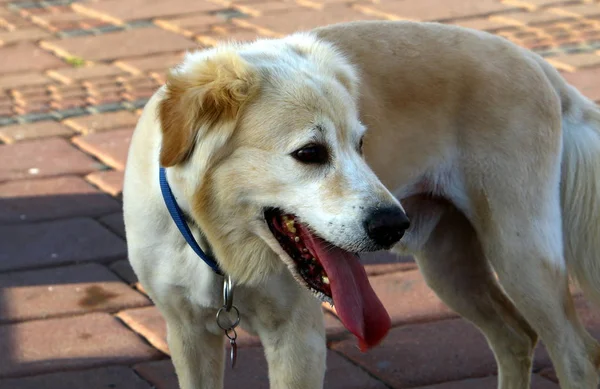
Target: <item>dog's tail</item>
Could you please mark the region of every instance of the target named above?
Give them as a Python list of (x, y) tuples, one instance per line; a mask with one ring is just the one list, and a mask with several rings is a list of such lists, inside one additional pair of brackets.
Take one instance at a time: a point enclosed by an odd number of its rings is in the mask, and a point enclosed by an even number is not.
[(565, 258), (571, 275), (578, 283), (588, 297), (600, 305), (600, 111), (599, 107), (566, 82), (553, 67), (544, 62), (542, 66), (546, 74), (560, 96), (562, 107), (563, 153), (562, 160), (561, 193)]

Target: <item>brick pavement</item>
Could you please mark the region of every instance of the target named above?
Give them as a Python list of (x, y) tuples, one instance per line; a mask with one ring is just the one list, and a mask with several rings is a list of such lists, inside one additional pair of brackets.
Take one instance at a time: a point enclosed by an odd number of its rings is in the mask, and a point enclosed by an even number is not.
[[(127, 262), (120, 199), (127, 146), (141, 108), (164, 79), (164, 70), (178, 62), (186, 49), (208, 47), (224, 39), (248, 40), (261, 36), (275, 36), (328, 23), (361, 19), (407, 19), (440, 21), (493, 32), (545, 56), (567, 79), (594, 100), (600, 100), (600, 0), (227, 0), (86, 0), (0, 0), (0, 281), (0, 389), (57, 388), (176, 388), (175, 378), (165, 338), (165, 324), (137, 282)], [(332, 312), (326, 311), (329, 352), (326, 388), (398, 389), (411, 388), (446, 389), (495, 388), (495, 363), (483, 337), (468, 323), (452, 314), (429, 290), (412, 262), (385, 255), (369, 255), (367, 269), (375, 288), (392, 315), (394, 328), (381, 346), (364, 355), (357, 351), (351, 338)], [(239, 369), (226, 372), (226, 388), (267, 388), (266, 365), (257, 338), (241, 332)], [(547, 356), (542, 347), (537, 350), (534, 372), (534, 389), (558, 388)], [(577, 305), (593, 335), (600, 336), (600, 316), (580, 297)]]

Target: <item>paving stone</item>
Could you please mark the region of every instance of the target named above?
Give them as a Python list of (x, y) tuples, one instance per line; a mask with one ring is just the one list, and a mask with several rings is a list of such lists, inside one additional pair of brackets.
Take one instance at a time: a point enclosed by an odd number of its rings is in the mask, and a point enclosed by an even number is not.
[(150, 305), (150, 301), (143, 295), (133, 290), (105, 267), (97, 264), (85, 264), (83, 265), (0, 274), (0, 285), (1, 297), (4, 302), (0, 311), (0, 323), (39, 319), (100, 311), (114, 312), (124, 309)]
[(130, 128), (134, 128), (138, 120), (137, 115), (130, 111), (117, 111), (90, 115), (67, 119), (62, 123), (79, 132), (85, 134), (108, 131), (116, 129)]
[(78, 218), (57, 221), (18, 225), (0, 225), (0, 233), (3, 243), (0, 247), (0, 271), (24, 269), (34, 267), (54, 265), (76, 262), (103, 261), (109, 261), (124, 258), (126, 254), (126, 246), (122, 239), (118, 237), (103, 227), (97, 222), (90, 219)]
[(125, 239), (125, 229), (124, 225), (123, 214), (120, 212), (105, 216), (99, 219), (100, 222), (106, 226), (113, 232), (119, 236)]
[(379, 252), (362, 253), (360, 254), (361, 262), (364, 266), (367, 273), (370, 276), (382, 274), (388, 274), (399, 271), (412, 270), (418, 268), (412, 256), (400, 256), (387, 251), (377, 251)]
[(0, 326), (0, 378), (37, 374), (61, 370), (82, 369), (111, 364), (130, 364), (158, 358), (161, 354), (147, 345), (136, 335), (128, 330), (113, 317), (105, 313), (94, 313), (82, 316), (36, 321)]
[(366, 15), (345, 5), (333, 6), (325, 12), (313, 9), (299, 10), (294, 12), (294, 17), (289, 19), (278, 14), (265, 15), (249, 19), (235, 19), (234, 22), (240, 26), (254, 28), (259, 32), (287, 34), (302, 30), (307, 30), (330, 24), (358, 20), (377, 19), (381, 17)]
[(151, 389), (150, 385), (139, 377), (134, 371), (127, 367), (123, 366), (112, 366), (80, 371), (60, 372), (29, 377), (5, 379), (0, 379), (0, 389), (73, 389), (77, 388), (96, 389)]
[[(120, 312), (117, 316), (132, 329), (148, 340), (153, 346), (169, 355), (168, 345), (166, 339), (166, 324), (164, 319), (156, 307), (147, 307), (145, 308), (132, 309)], [(260, 345), (260, 339), (256, 336), (249, 333), (242, 328), (237, 327), (236, 331), (238, 335), (237, 344), (239, 348), (250, 347)]]
[(108, 20), (128, 21), (161, 17), (176, 15), (185, 15), (200, 12), (210, 12), (224, 9), (226, 7), (207, 1), (197, 1), (191, 2), (184, 0), (174, 0), (167, 2), (160, 0), (130, 0), (126, 1), (118, 0), (108, 0), (96, 3), (76, 4), (73, 8), (78, 12), (102, 18)]
[(166, 54), (147, 56), (135, 58), (126, 58), (116, 62), (115, 65), (129, 69), (133, 69), (140, 72), (157, 71), (166, 72), (166, 70), (182, 62), (183, 58), (183, 53), (169, 53)]
[(557, 6), (552, 9), (552, 12), (563, 14), (575, 17), (588, 17), (588, 18), (600, 16), (600, 7), (595, 3), (591, 3), (589, 4), (581, 4), (563, 5)]
[(43, 85), (52, 83), (52, 80), (45, 76), (39, 73), (33, 72), (28, 72), (26, 73), (15, 73), (7, 75), (0, 75), (0, 90), (4, 89), (8, 89), (26, 86), (35, 85)]
[(576, 54), (562, 55), (546, 58), (553, 66), (560, 70), (564, 70), (566, 71), (573, 72), (580, 68), (593, 67), (600, 65), (600, 55), (593, 53), (578, 53)]
[(103, 77), (113, 77), (130, 74), (123, 69), (113, 65), (98, 64), (93, 66), (80, 67), (62, 68), (48, 71), (47, 73), (49, 76), (66, 84), (70, 84), (76, 81), (85, 80)]
[(480, 18), (468, 19), (463, 20), (453, 21), (452, 24), (458, 25), (463, 27), (468, 28), (487, 31), (492, 32), (497, 30), (509, 28), (515, 24), (510, 21), (502, 20), (501, 18), (485, 17)]
[(265, 1), (246, 4), (235, 5), (234, 7), (244, 13), (254, 16), (258, 16), (277, 13), (283, 17), (283, 13), (294, 14), (296, 12), (306, 10), (306, 8), (301, 6), (293, 0), (283, 0), (281, 1)]
[(533, 25), (553, 23), (571, 20), (573, 20), (573, 16), (546, 11), (540, 11), (535, 12), (523, 11), (504, 13), (491, 17), (492, 20), (503, 20), (508, 24), (529, 25)]
[(33, 28), (19, 29), (14, 31), (4, 32), (0, 32), (0, 43), (5, 45), (14, 43), (22, 41), (35, 41), (44, 38), (49, 37), (50, 33), (40, 28), (36, 27), (31, 27)]
[(436, 21), (478, 16), (482, 16), (498, 12), (507, 11), (513, 8), (494, 0), (421, 0), (417, 2), (409, 1), (381, 2), (374, 5), (357, 5), (356, 8), (364, 12), (391, 19), (405, 19), (429, 21)]
[[(487, 377), (485, 378), (477, 378), (460, 381), (455, 381), (431, 386), (416, 388), (417, 389), (497, 389), (497, 377)], [(532, 375), (531, 389), (560, 389), (555, 383), (536, 375)]]
[(124, 175), (122, 171), (110, 170), (112, 171), (104, 171), (96, 172), (91, 174), (86, 177), (87, 180), (97, 186), (103, 191), (111, 195), (116, 197), (121, 195), (123, 188)]
[(0, 140), (6, 143), (13, 143), (18, 141), (57, 136), (68, 136), (74, 134), (71, 130), (57, 122), (51, 121), (43, 121), (39, 122), (25, 124), (0, 127)]
[[(380, 345), (363, 354), (356, 346), (356, 340), (352, 339), (332, 344), (332, 349), (342, 353), (377, 377), (394, 387), (403, 388), (422, 386), (496, 374), (496, 366), (494, 358), (482, 334), (472, 325), (461, 319), (454, 319), (394, 328)], [(536, 354), (535, 368), (550, 366), (549, 360), (541, 355)]]
[(124, 258), (124, 260), (115, 261), (114, 263), (110, 264), (109, 269), (118, 275), (122, 279), (130, 285), (135, 285), (138, 281), (137, 277), (135, 273), (128, 260)]
[(140, 28), (95, 36), (88, 36), (68, 38), (57, 41), (44, 41), (42, 46), (55, 51), (69, 53), (87, 60), (95, 61), (116, 59), (124, 57), (139, 56), (167, 52), (174, 52), (198, 47), (198, 45), (175, 33), (154, 28)]
[(124, 170), (133, 129), (124, 129), (107, 132), (92, 134), (74, 138), (73, 143), (80, 147), (80, 148), (93, 155), (108, 165), (118, 170)]
[(0, 74), (5, 74), (15, 72), (24, 72), (32, 70), (41, 70), (53, 67), (59, 66), (63, 63), (56, 57), (40, 48), (32, 43), (22, 43), (17, 45), (0, 48), (0, 58), (10, 58), (10, 61), (0, 61)]
[(173, 18), (155, 20), (155, 24), (164, 29), (176, 32), (185, 36), (191, 36), (195, 33), (201, 32), (210, 31), (213, 26), (223, 24), (223, 19), (216, 15), (203, 13), (201, 14), (187, 15), (185, 16)]
[(582, 93), (589, 98), (595, 101), (600, 101), (600, 68), (591, 68), (589, 69), (585, 69), (572, 73), (564, 73), (563, 76), (567, 81), (575, 87)]
[[(422, 276), (418, 270), (399, 272), (393, 274), (370, 277), (370, 282), (375, 292), (382, 302), (391, 317), (393, 326), (410, 323), (425, 322), (458, 316), (444, 304), (426, 284)], [(336, 311), (327, 304), (326, 304), (325, 307)]]
[(40, 178), (61, 175), (90, 173), (99, 167), (98, 163), (75, 148), (67, 140), (56, 138), (45, 140), (36, 140), (9, 145), (0, 145), (0, 181), (31, 178)]
[(250, 28), (235, 28), (226, 32), (217, 32), (198, 35), (195, 39), (202, 43), (202, 45), (213, 46), (221, 42), (228, 42), (232, 41), (239, 42), (246, 42), (253, 41), (259, 38), (269, 37), (271, 35), (262, 32), (266, 31), (262, 29), (260, 32)]
[[(262, 348), (247, 348), (239, 351), (237, 364), (235, 370), (226, 368), (224, 389), (244, 388), (261, 389), (269, 389), (267, 363)], [(325, 378), (324, 387), (330, 389), (385, 389), (386, 387), (383, 383), (371, 377), (365, 372), (334, 352), (329, 351), (327, 357), (327, 370)], [(178, 389), (177, 380), (171, 360), (144, 362), (133, 367), (145, 379), (152, 383), (157, 389)]]
[(115, 212), (121, 209), (120, 203), (109, 196), (103, 194), (79, 177), (71, 176), (34, 180), (24, 180), (10, 181), (0, 184), (0, 223), (23, 223), (81, 216), (97, 217)]

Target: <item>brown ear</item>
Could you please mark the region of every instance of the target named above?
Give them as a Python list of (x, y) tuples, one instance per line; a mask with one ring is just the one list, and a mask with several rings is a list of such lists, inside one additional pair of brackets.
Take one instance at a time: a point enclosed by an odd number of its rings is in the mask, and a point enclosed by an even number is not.
[[(170, 72), (167, 79), (165, 96), (159, 104), (159, 116), (163, 137), (160, 158), (161, 166), (168, 167), (185, 161), (193, 150), (195, 141), (210, 131), (219, 131), (220, 124), (231, 124), (236, 122), (241, 108), (254, 93), (258, 87), (258, 76), (254, 69), (235, 52), (231, 50), (218, 52), (207, 58), (198, 59), (196, 63), (181, 69), (175, 69)], [(220, 126), (232, 128), (235, 126)]]

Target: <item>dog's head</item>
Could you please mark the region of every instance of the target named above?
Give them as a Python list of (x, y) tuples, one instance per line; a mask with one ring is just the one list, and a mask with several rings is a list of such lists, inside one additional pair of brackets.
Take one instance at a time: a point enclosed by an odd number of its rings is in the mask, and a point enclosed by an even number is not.
[[(354, 253), (388, 248), (398, 241), (408, 226), (408, 221), (399, 203), (387, 190), (363, 160), (361, 147), (365, 129), (359, 120), (357, 101), (359, 83), (353, 67), (332, 46), (306, 34), (300, 34), (279, 40), (264, 40), (244, 45), (227, 44), (211, 50), (188, 54), (183, 64), (170, 72), (164, 97), (158, 108), (163, 135), (160, 161), (163, 166), (172, 168), (173, 184), (177, 186), (193, 217), (205, 234), (223, 270), (239, 282), (256, 283), (282, 269), (284, 264), (299, 282), (325, 300), (333, 299), (341, 316), (357, 316), (356, 310), (371, 310), (371, 316), (381, 316), (366, 277)], [(369, 323), (350, 323), (347, 327), (369, 344), (374, 342), (364, 330)], [(348, 300), (361, 299), (360, 303), (343, 303)]]

